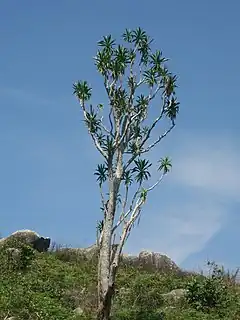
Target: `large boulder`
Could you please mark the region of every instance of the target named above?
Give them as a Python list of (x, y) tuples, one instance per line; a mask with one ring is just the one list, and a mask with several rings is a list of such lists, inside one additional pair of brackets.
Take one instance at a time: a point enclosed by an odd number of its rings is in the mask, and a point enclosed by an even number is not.
[(124, 264), (138, 267), (142, 267), (144, 270), (155, 271), (167, 272), (171, 271), (176, 272), (180, 272), (181, 269), (167, 256), (163, 254), (149, 251), (141, 251), (138, 256), (128, 255), (124, 254), (122, 257), (122, 261)]
[(66, 261), (78, 261), (85, 260), (90, 261), (96, 258), (97, 258), (97, 254), (98, 250), (96, 245), (92, 245), (92, 246), (85, 248), (75, 248), (63, 247), (56, 250), (58, 256), (62, 259)]
[(14, 243), (24, 243), (24, 244), (32, 246), (33, 248), (34, 249), (40, 252), (45, 252), (49, 249), (50, 243), (50, 238), (45, 238), (40, 236), (40, 235), (33, 231), (29, 230), (20, 230), (15, 232), (9, 236), (0, 240), (0, 246), (6, 246), (11, 245), (9, 246), (14, 247)]
[(121, 262), (122, 260), (123, 264), (129, 265), (127, 266), (138, 266), (139, 264), (139, 257), (134, 255), (128, 254), (123, 254), (121, 258)]
[(91, 246), (84, 249), (83, 248), (83, 253), (88, 261), (91, 260), (97, 259), (98, 257), (98, 246), (95, 244)]
[[(89, 261), (94, 261), (98, 259), (98, 255), (99, 251), (97, 244), (94, 244), (86, 248), (61, 248), (58, 250), (58, 254), (66, 257), (66, 260), (74, 260), (83, 259)], [(113, 245), (113, 249), (115, 250), (117, 249), (117, 245)]]
[(168, 256), (157, 252), (146, 251), (142, 251), (139, 255), (139, 259), (141, 266), (147, 269), (150, 269), (162, 271), (179, 271), (180, 269), (176, 264), (176, 263), (171, 260)]

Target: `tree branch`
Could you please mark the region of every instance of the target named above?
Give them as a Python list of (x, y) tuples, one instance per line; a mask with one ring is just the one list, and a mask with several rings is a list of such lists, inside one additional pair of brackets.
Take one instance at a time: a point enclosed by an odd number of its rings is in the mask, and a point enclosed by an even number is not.
[(175, 126), (175, 124), (173, 121), (171, 127), (167, 130), (161, 135), (150, 145), (145, 149), (142, 150), (141, 153), (145, 153), (149, 151), (163, 139)]
[(111, 134), (110, 130), (103, 124), (103, 120), (104, 118), (103, 115), (100, 119), (101, 123), (102, 124), (100, 124), (102, 129), (108, 134), (112, 135), (113, 136), (113, 134)]
[[(106, 152), (104, 152), (104, 151), (100, 145), (97, 139), (94, 135), (89, 129), (88, 127), (88, 131), (91, 136), (93, 141), (96, 148), (102, 155), (107, 161), (108, 157), (108, 156)], [(81, 106), (83, 111), (84, 119), (87, 120), (87, 113), (84, 101), (80, 102), (80, 101), (79, 99), (80, 105)]]
[(140, 111), (131, 117), (130, 118), (130, 119), (126, 121), (125, 127), (122, 129), (124, 130), (122, 134), (120, 139), (116, 145), (115, 148), (118, 148), (124, 140), (124, 139), (126, 136), (130, 127), (131, 123), (141, 114), (142, 110), (138, 110)]
[[(150, 128), (149, 128), (147, 133), (145, 137), (142, 141), (139, 147), (140, 151), (144, 145), (145, 143), (149, 138), (151, 134), (151, 133), (155, 127), (158, 122), (160, 121), (164, 114), (165, 105), (165, 101), (163, 98), (163, 104), (161, 108), (159, 116), (156, 118)], [(129, 166), (135, 159), (138, 155), (139, 154), (134, 154), (127, 162), (125, 166), (124, 165), (124, 170), (126, 170)], [(164, 137), (166, 136), (168, 132), (167, 132)], [(171, 128), (170, 132), (172, 130)]]
[(133, 211), (130, 219), (126, 224), (124, 227), (120, 240), (120, 242), (118, 246), (118, 249), (113, 262), (113, 265), (118, 265), (119, 261), (123, 246), (124, 246), (126, 238), (128, 234), (129, 229), (130, 229), (132, 224), (136, 219), (138, 215), (138, 213), (141, 207), (144, 202), (144, 200), (143, 198), (139, 198)]

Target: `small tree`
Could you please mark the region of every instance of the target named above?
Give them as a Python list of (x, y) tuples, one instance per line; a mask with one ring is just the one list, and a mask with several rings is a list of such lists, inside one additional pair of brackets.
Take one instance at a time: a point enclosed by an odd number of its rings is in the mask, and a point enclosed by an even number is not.
[[(106, 108), (101, 103), (95, 107), (87, 104), (91, 97), (92, 89), (86, 81), (78, 81), (73, 85), (74, 93), (79, 101), (87, 128), (96, 148), (103, 157), (103, 163), (99, 164), (95, 173), (99, 184), (102, 206), (103, 218), (98, 224), (97, 242), (99, 246), (98, 279), (98, 319), (109, 319), (116, 275), (124, 245), (136, 221), (139, 221), (142, 207), (147, 199), (148, 193), (158, 185), (171, 168), (171, 162), (168, 156), (159, 160), (157, 169), (160, 177), (148, 188), (143, 184), (151, 177), (150, 168), (152, 164), (145, 156), (162, 141), (165, 136), (174, 128), (177, 114), (179, 110), (179, 103), (175, 96), (176, 81), (177, 77), (168, 71), (166, 64), (168, 59), (164, 58), (161, 51), (152, 52), (150, 46), (153, 42), (145, 32), (138, 27), (136, 30), (126, 30), (122, 36), (123, 44), (117, 44), (110, 34), (98, 42), (99, 49), (95, 58), (95, 63), (98, 71), (103, 77), (108, 100)], [(169, 124), (166, 129), (152, 140), (153, 129), (160, 128), (159, 121), (168, 119)], [(159, 97), (155, 106), (157, 115), (151, 122), (149, 114), (155, 112), (149, 108), (156, 97)], [(119, 237), (116, 246), (117, 232)]]

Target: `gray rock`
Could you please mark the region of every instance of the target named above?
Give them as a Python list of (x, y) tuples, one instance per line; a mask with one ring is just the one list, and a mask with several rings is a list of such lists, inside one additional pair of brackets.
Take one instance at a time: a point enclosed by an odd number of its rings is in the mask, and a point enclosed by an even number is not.
[[(99, 258), (98, 257), (99, 250), (97, 244), (95, 244), (91, 246), (81, 250), (83, 251), (83, 252), (87, 260), (91, 260)], [(114, 253), (116, 252), (118, 245), (116, 244), (115, 243), (112, 247)]]
[(170, 258), (165, 255), (159, 253), (148, 251), (143, 251), (139, 253), (139, 256), (136, 256), (124, 254), (122, 256), (122, 261), (124, 264), (137, 267), (140, 266), (145, 270), (154, 271), (159, 271), (163, 272), (168, 271), (174, 271), (179, 273), (180, 269)]
[(180, 299), (185, 297), (187, 292), (187, 289), (175, 289), (173, 290), (168, 293), (167, 293), (161, 295), (168, 300), (178, 301)]
[(77, 307), (74, 311), (75, 314), (78, 315), (82, 315), (84, 312), (82, 308), (81, 307)]
[(16, 248), (7, 248), (6, 253), (7, 251), (8, 257), (8, 259), (12, 261), (14, 263), (20, 262), (19, 261), (21, 258), (21, 250), (20, 250)]
[(97, 258), (98, 256), (98, 246), (95, 244), (91, 246), (84, 249), (81, 250), (83, 250), (83, 254), (84, 254), (87, 260), (91, 260)]
[(49, 249), (51, 240), (49, 239), (51, 238), (47, 238), (41, 237), (39, 238), (37, 238), (33, 243), (33, 248), (40, 252), (45, 252)]
[(157, 270), (162, 272), (169, 271), (180, 271), (180, 269), (176, 264), (176, 263), (172, 261), (169, 257), (160, 253), (148, 251), (141, 251), (139, 255), (139, 262), (141, 266), (145, 269)]
[(122, 257), (121, 261), (125, 264), (131, 266), (137, 266), (139, 263), (139, 257), (137, 256), (127, 254), (123, 254)]
[(15, 232), (9, 236), (0, 240), (0, 246), (4, 246), (9, 244), (13, 244), (16, 240), (16, 242), (21, 242), (31, 246), (36, 250), (40, 252), (44, 252), (47, 251), (50, 245), (50, 238), (45, 238), (40, 236), (40, 235), (33, 231), (29, 230), (20, 230)]
[(67, 248), (60, 248), (56, 251), (58, 256), (65, 261), (81, 261), (86, 260), (86, 257), (84, 249), (80, 248), (69, 248), (65, 247)]

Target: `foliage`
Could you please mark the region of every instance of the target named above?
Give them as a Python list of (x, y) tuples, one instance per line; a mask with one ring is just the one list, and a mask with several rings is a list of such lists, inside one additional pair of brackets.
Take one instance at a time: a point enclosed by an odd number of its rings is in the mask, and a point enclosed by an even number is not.
[[(57, 250), (46, 253), (35, 253), (34, 258), (27, 268), (23, 269), (19, 268), (13, 269), (6, 264), (7, 256), (5, 249), (0, 249), (0, 320), (8, 316), (18, 316), (18, 320), (61, 320), (94, 319), (97, 305), (96, 295), (97, 275), (96, 261), (87, 261), (73, 251), (61, 251)], [(115, 301), (112, 313), (112, 320), (136, 320), (147, 319), (152, 320), (156, 319), (173, 320), (215, 320), (219, 319), (234, 320), (240, 319), (240, 293), (239, 286), (225, 281), (225, 274), (213, 271), (209, 277), (203, 277), (199, 275), (192, 276), (187, 274), (163, 273), (146, 271), (139, 268), (122, 265), (117, 276)], [(177, 288), (188, 288), (190, 292), (186, 301), (170, 305), (163, 300), (161, 295)], [(203, 297), (205, 293), (209, 301), (217, 301), (212, 308), (196, 308), (196, 305), (205, 304)], [(79, 306), (84, 310), (84, 315), (76, 317), (73, 310)], [(200, 284), (202, 294), (191, 289), (196, 282)], [(213, 283), (209, 286), (209, 280)]]
[[(17, 260), (14, 268), (10, 267), (8, 258), (8, 254), (5, 248), (0, 248), (0, 258), (1, 262), (0, 269), (0, 319), (4, 319), (7, 316), (16, 316), (21, 320), (43, 320), (47, 319), (52, 320), (68, 320), (81, 319), (75, 316), (73, 310), (79, 305), (75, 304), (82, 299), (80, 292), (84, 287), (90, 288), (95, 281), (95, 267), (91, 267), (89, 263), (87, 267), (83, 260), (79, 267), (75, 259), (75, 263), (64, 262), (59, 259), (64, 257), (55, 253), (34, 253), (34, 258), (26, 268), (22, 268), (22, 260)], [(26, 255), (24, 261), (29, 261)], [(27, 252), (23, 250), (23, 256)], [(75, 293), (77, 288), (77, 296)], [(86, 273), (86, 267), (88, 270)]]
[[(84, 121), (96, 148), (103, 157), (103, 163), (98, 164), (94, 174), (99, 185), (102, 205), (101, 209), (105, 215), (97, 224), (99, 238), (105, 227), (107, 228), (104, 220), (108, 221), (111, 219), (106, 219), (106, 214), (111, 215), (113, 222), (118, 214), (118, 221), (116, 225), (111, 227), (111, 237), (114, 236), (115, 230), (128, 220), (128, 225), (122, 233), (122, 242), (119, 246), (119, 253), (135, 222), (139, 217), (141, 209), (147, 198), (148, 193), (159, 184), (163, 177), (168, 173), (172, 166), (169, 157), (161, 157), (157, 169), (161, 176), (149, 189), (144, 186), (145, 182), (151, 178), (152, 163), (147, 158), (147, 154), (174, 128), (177, 115), (179, 111), (179, 103), (176, 98), (177, 76), (171, 73), (167, 66), (168, 59), (164, 57), (160, 50), (152, 50), (153, 41), (144, 30), (138, 28), (134, 30), (126, 29), (118, 44), (112, 35), (104, 36), (98, 43), (98, 50), (94, 59), (97, 70), (103, 78), (104, 85), (107, 96), (107, 103), (94, 106), (89, 103), (93, 91), (87, 81), (77, 81), (73, 86), (73, 92), (77, 99), (83, 112)], [(113, 198), (113, 213), (106, 212), (108, 200)], [(161, 133), (160, 121), (166, 122), (167, 129)], [(133, 187), (133, 199), (129, 199), (129, 187)], [(151, 140), (155, 129), (158, 138)], [(157, 114), (156, 119), (151, 119), (150, 114)], [(106, 181), (109, 186), (104, 187)], [(151, 104), (156, 100), (156, 105)], [(113, 192), (113, 197), (108, 196)]]
[(4, 245), (1, 250), (1, 262), (2, 266), (4, 266), (10, 269), (22, 270), (26, 270), (29, 266), (30, 267), (35, 257), (35, 253), (34, 249), (30, 246), (23, 243), (21, 241), (11, 240), (12, 241), (8, 241), (7, 245)]
[(189, 281), (187, 288), (187, 300), (191, 306), (198, 310), (206, 312), (210, 312), (214, 309), (220, 315), (224, 313), (230, 305), (232, 296), (229, 293), (229, 288), (224, 275), (225, 275), (223, 267), (221, 268), (213, 262), (208, 262), (208, 267), (210, 267), (210, 271), (208, 277), (196, 277)]

